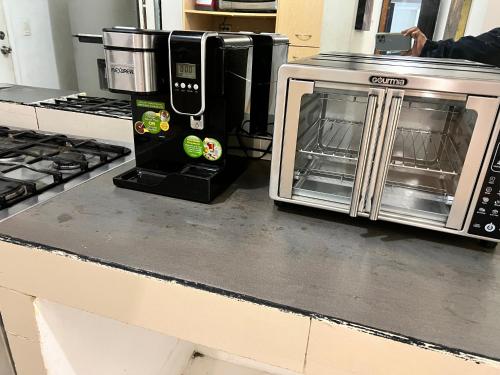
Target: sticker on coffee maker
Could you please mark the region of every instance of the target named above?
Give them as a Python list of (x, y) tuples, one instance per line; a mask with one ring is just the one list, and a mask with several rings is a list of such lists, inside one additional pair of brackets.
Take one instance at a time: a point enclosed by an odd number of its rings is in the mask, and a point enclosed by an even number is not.
[(160, 118), (160, 127), (162, 131), (167, 132), (170, 128), (169, 122), (170, 122), (171, 117), (169, 112), (165, 110), (159, 112)]
[(202, 140), (198, 137), (193, 135), (190, 135), (185, 138), (183, 142), (183, 147), (184, 151), (189, 157), (193, 158), (197, 158), (201, 157), (204, 153), (204, 144)]
[(137, 121), (134, 125), (134, 127), (135, 131), (139, 134), (143, 134), (145, 133), (145, 129), (144, 124), (142, 121)]
[(217, 161), (222, 155), (222, 147), (220, 143), (220, 142), (213, 138), (205, 138), (203, 142), (203, 155), (207, 160), (212, 161)]
[(163, 122), (170, 122), (171, 117), (169, 112), (166, 110), (164, 110), (159, 112), (160, 117), (160, 121)]
[(153, 109), (160, 110), (164, 110), (165, 108), (165, 103), (161, 102), (152, 101), (144, 100), (137, 100), (136, 102), (136, 106), (142, 108)]
[(161, 130), (161, 121), (160, 116), (156, 113), (152, 111), (148, 111), (143, 114), (142, 119), (146, 131), (152, 134), (158, 134)]
[(167, 132), (170, 128), (170, 126), (168, 122), (161, 122), (160, 125), (161, 130), (165, 132)]

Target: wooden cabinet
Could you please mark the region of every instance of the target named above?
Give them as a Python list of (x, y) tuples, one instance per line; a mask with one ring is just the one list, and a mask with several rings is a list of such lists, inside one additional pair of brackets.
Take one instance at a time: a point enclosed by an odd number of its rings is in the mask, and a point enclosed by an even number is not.
[(319, 54), (320, 50), (319, 48), (311, 47), (304, 47), (290, 46), (289, 50), (289, 54), (288, 57), (289, 61), (293, 61), (304, 58), (312, 56)]
[(252, 13), (236, 12), (204, 11), (195, 9), (193, 0), (184, 0), (184, 29), (189, 30), (238, 31), (273, 32), (287, 35), (290, 40), (290, 47), (289, 60), (295, 60), (319, 53), (323, 16), (324, 0), (279, 0), (277, 13)]
[(323, 0), (280, 0), (276, 31), (289, 36), (291, 46), (320, 47), (320, 43), (323, 17)]

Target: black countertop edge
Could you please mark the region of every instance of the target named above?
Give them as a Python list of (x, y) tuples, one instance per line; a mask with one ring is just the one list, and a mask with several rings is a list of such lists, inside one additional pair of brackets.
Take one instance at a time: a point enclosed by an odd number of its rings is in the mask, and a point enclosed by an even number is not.
[(62, 253), (74, 257), (80, 261), (93, 263), (161, 280), (174, 282), (189, 287), (256, 304), (278, 309), (284, 312), (293, 313), (334, 323), (355, 329), (355, 330), (382, 338), (394, 341), (428, 350), (445, 352), (468, 361), (472, 361), (478, 364), (482, 363), (482, 360), (490, 360), (500, 362), (500, 358), (493, 357), (425, 341), (415, 338), (388, 331), (383, 331), (376, 328), (345, 320), (273, 302), (248, 295), (235, 292), (192, 281), (164, 275), (153, 272), (126, 266), (113, 262), (106, 262), (93, 257), (83, 256), (74, 252), (34, 242), (24, 240), (0, 233), (0, 241), (31, 248), (56, 253)]

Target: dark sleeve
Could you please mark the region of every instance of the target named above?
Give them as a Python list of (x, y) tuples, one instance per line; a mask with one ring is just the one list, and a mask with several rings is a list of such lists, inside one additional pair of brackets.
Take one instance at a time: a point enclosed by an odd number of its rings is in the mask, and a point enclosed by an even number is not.
[(500, 64), (500, 29), (495, 29), (477, 37), (467, 36), (455, 41), (451, 39), (435, 42), (428, 39), (421, 53), (421, 57), (464, 59), (499, 66)]
[(473, 37), (464, 37), (457, 41), (450, 39), (437, 42), (429, 40), (426, 43), (421, 53), (421, 57), (447, 58), (456, 59), (465, 59), (474, 61), (478, 61), (478, 59), (484, 55), (484, 47), (482, 42)]

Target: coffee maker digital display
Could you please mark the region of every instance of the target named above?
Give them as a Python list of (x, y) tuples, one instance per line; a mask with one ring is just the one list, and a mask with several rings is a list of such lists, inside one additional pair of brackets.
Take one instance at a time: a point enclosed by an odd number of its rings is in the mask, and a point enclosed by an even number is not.
[(177, 63), (176, 66), (176, 77), (179, 78), (183, 78), (195, 80), (196, 78), (196, 64), (182, 63)]

